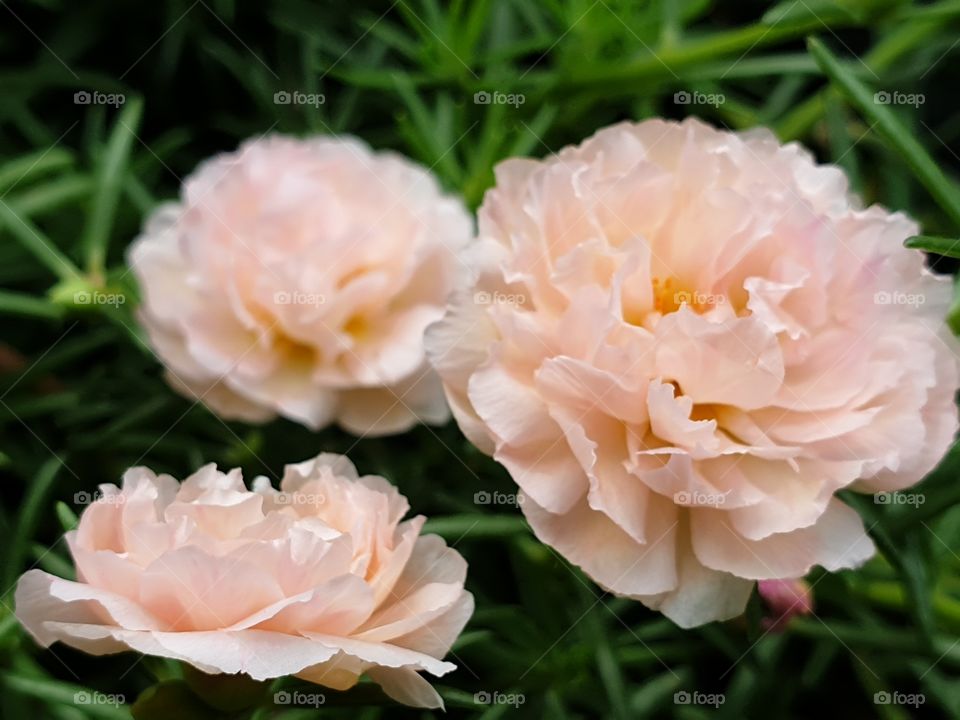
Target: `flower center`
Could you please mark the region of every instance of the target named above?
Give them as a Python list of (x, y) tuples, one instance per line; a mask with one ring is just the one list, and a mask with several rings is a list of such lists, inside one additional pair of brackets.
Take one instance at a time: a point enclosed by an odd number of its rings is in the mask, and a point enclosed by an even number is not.
[(677, 311), (682, 305), (686, 304), (688, 308), (697, 313), (702, 313), (710, 309), (715, 303), (713, 296), (688, 289), (679, 283), (676, 278), (668, 276), (664, 279), (657, 277), (652, 278), (653, 304), (654, 310), (664, 315)]
[(274, 337), (274, 347), (275, 351), (285, 357), (288, 363), (292, 365), (305, 366), (311, 366), (316, 360), (317, 354), (315, 349), (281, 332)]
[(359, 315), (355, 315), (346, 322), (343, 327), (343, 332), (352, 337), (355, 341), (361, 342), (369, 336), (371, 328), (368, 320), (364, 317)]

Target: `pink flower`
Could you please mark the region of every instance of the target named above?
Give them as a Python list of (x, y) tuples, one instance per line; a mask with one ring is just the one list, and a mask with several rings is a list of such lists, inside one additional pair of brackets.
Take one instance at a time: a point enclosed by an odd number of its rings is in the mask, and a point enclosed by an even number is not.
[(839, 168), (819, 165), (797, 144), (780, 145), (768, 131), (734, 134), (691, 120), (680, 123), (655, 120), (613, 126), (545, 161), (518, 159), (503, 162), (479, 212), (479, 240), (470, 248), (476, 276), (470, 289), (455, 296), (444, 319), (427, 329), (428, 354), (442, 377), (454, 414), (467, 437), (504, 464), (524, 493), (523, 511), (537, 535), (613, 593), (638, 599), (686, 627), (741, 614), (755, 580), (801, 577), (816, 563), (832, 570), (859, 565), (875, 551), (858, 515), (833, 495), (845, 486), (868, 492), (901, 489), (920, 479), (945, 452), (958, 425), (952, 394), (958, 382), (953, 340), (941, 328), (951, 284), (925, 270), (922, 254), (900, 246), (918, 228), (908, 217), (877, 207), (859, 209)]
[(814, 605), (811, 588), (803, 578), (789, 578), (777, 580), (762, 580), (758, 582), (758, 591), (769, 611), (768, 615), (763, 620), (764, 627), (774, 631), (782, 629), (793, 616), (808, 615), (813, 613)]
[(163, 206), (151, 217), (130, 251), (130, 262), (144, 293), (140, 318), (174, 388), (200, 400), (224, 418), (260, 422), (279, 414), (316, 430), (334, 421), (357, 435), (403, 432), (418, 422), (443, 423), (449, 418), (440, 384), (426, 362), (422, 341), (424, 327), (440, 317), (461, 265), (456, 254), (470, 237), (472, 222), (460, 201), (442, 194), (432, 174), (395, 153), (375, 153), (355, 138), (270, 138), (247, 142), (236, 152), (219, 156), (203, 164), (185, 183), (180, 203)]
[(99, 498), (83, 512), (77, 529), (66, 536), (77, 568), (77, 583), (33, 569), (20, 578), (15, 597), (17, 617), (43, 647), (59, 641), (96, 655), (130, 650), (181, 660), (207, 673), (245, 673), (257, 680), (292, 675), (336, 689), (347, 689), (365, 673), (398, 702), (427, 707), (442, 706), (442, 700), (418, 672), (444, 675), (456, 666), (441, 660), (472, 614), (473, 597), (463, 589), (467, 563), (437, 535), (420, 536), (423, 516), (402, 522), (408, 503), (384, 478), (359, 475), (345, 456), (326, 454), (286, 468), (279, 492), (263, 477), (255, 479), (253, 492), (246, 490), (238, 469), (224, 474), (208, 464), (182, 483), (139, 466), (124, 474), (123, 488), (102, 484)]

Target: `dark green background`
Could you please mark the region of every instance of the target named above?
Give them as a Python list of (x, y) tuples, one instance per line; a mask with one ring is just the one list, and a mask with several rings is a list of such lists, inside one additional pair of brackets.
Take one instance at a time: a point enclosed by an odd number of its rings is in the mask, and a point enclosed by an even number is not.
[[(365, 2), (179, 0), (161, 3), (0, 1), (0, 447), (3, 604), (0, 608), (0, 717), (11, 718), (123, 717), (126, 710), (74, 704), (79, 686), (134, 698), (172, 667), (126, 655), (93, 659), (61, 646), (43, 653), (22, 632), (11, 616), (13, 582), (29, 566), (69, 574), (63, 531), (76, 492), (118, 480), (125, 467), (138, 463), (182, 477), (206, 461), (276, 478), (283, 465), (323, 450), (348, 452), (362, 472), (385, 474), (470, 562), (469, 586), (479, 609), (454, 650), (459, 670), (437, 682), (451, 717), (903, 718), (960, 716), (960, 514), (951, 508), (960, 495), (955, 454), (921, 486), (926, 502), (918, 509), (857, 503), (883, 554), (855, 573), (813, 577), (817, 616), (797, 620), (785, 633), (762, 634), (757, 603), (743, 620), (683, 632), (637, 603), (609, 597), (531, 536), (518, 511), (474, 504), (477, 490), (515, 492), (504, 471), (468, 445), (454, 426), (361, 442), (334, 429), (314, 434), (283, 420), (261, 428), (223, 422), (168, 390), (132, 319), (136, 291), (124, 267), (124, 251), (152, 206), (176, 195), (180, 182), (202, 159), (264, 132), (357, 134), (378, 148), (394, 148), (433, 168), (445, 186), (477, 207), (497, 161), (511, 155), (544, 156), (616, 120), (694, 114), (734, 129), (768, 125), (784, 140), (800, 139), (824, 161), (838, 161), (866, 201), (909, 211), (929, 234), (956, 237), (960, 215), (956, 184), (960, 114), (956, 69), (960, 54), (960, 2), (752, 2), (581, 0), (408, 0)], [(384, 703), (361, 688), (343, 697), (331, 692), (320, 715), (360, 718), (430, 716)], [(851, 79), (868, 90), (924, 94), (921, 105), (888, 107), (895, 125), (848, 94)], [(75, 306), (72, 291), (97, 285), (130, 297), (118, 310)], [(806, 47), (807, 37), (818, 36), (839, 60), (832, 85)], [(676, 690), (726, 693), (720, 709), (673, 704)], [(878, 690), (926, 694), (921, 710), (872, 703)], [(79, 90), (125, 94), (119, 110), (73, 103)], [(277, 106), (272, 97), (281, 90), (324, 94), (323, 106)], [(482, 706), (472, 702), (477, 691), (523, 694), (523, 706)], [(523, 105), (475, 105), (472, 96), (482, 90), (524, 94)], [(724, 94), (719, 107), (676, 104), (677, 91)], [(904, 135), (918, 143), (948, 177), (929, 177)], [(50, 244), (77, 266), (76, 278), (44, 249)], [(271, 708), (262, 717), (315, 717)]]

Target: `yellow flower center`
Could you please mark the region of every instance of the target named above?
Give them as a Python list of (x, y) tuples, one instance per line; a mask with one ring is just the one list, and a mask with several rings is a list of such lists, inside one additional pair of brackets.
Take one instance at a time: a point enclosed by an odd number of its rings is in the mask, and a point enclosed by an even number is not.
[(662, 280), (655, 276), (652, 280), (653, 302), (654, 310), (664, 315), (677, 311), (682, 305), (686, 304), (688, 308), (697, 313), (705, 312), (713, 305), (709, 296), (686, 288), (673, 277), (668, 277)]

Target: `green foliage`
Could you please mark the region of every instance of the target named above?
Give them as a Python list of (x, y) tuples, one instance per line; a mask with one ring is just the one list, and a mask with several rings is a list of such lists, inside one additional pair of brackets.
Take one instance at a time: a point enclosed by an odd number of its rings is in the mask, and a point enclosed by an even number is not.
[[(824, 160), (842, 164), (863, 200), (910, 212), (932, 236), (913, 239), (909, 245), (955, 258), (960, 221), (956, 147), (960, 129), (955, 83), (960, 3), (889, 0), (723, 3), (706, 0), (449, 0), (235, 3), (231, 0), (175, 0), (157, 4), (38, 0), (4, 5), (0, 39), (0, 317), (5, 325), (0, 353), (0, 467), (5, 473), (0, 518), (6, 541), (0, 628), (0, 717), (129, 718), (127, 706), (77, 702), (77, 692), (123, 695), (128, 706), (141, 694), (139, 717), (180, 715), (213, 717), (174, 664), (126, 655), (91, 658), (61, 646), (41, 652), (12, 619), (12, 584), (30, 566), (67, 576), (72, 572), (63, 533), (76, 524), (77, 495), (139, 463), (182, 477), (206, 461), (276, 478), (283, 465), (323, 450), (348, 452), (362, 471), (386, 475), (470, 563), (469, 586), (478, 610), (450, 658), (460, 669), (438, 682), (451, 717), (609, 718), (909, 717), (913, 709), (873, 703), (877, 691), (924, 692), (928, 715), (960, 718), (955, 682), (960, 668), (960, 451), (955, 448), (915, 491), (924, 503), (883, 505), (851, 494), (881, 552), (861, 571), (812, 575), (817, 616), (794, 621), (782, 634), (765, 631), (755, 599), (745, 619), (685, 632), (636, 603), (610, 597), (534, 537), (516, 508), (477, 506), (475, 491), (515, 492), (504, 470), (470, 446), (454, 426), (359, 442), (336, 429), (314, 434), (283, 420), (258, 429), (223, 421), (169, 391), (134, 319), (136, 293), (123, 254), (151, 208), (177, 194), (181, 180), (205, 158), (263, 133), (349, 133), (416, 158), (476, 208), (493, 179), (494, 164), (512, 155), (544, 156), (617, 120), (695, 113), (735, 129), (769, 125), (785, 140), (800, 139)], [(322, 714), (343, 718), (429, 717), (391, 705), (365, 682), (348, 693), (328, 692)], [(724, 692), (720, 708), (674, 704), (674, 692)], [(121, 106), (74, 104), (76, 92), (125, 95)], [(277, 105), (273, 95), (283, 91), (324, 96), (324, 103)], [(314, 711), (269, 706), (257, 718), (317, 717)], [(713, 105), (678, 105), (677, 92), (724, 97)], [(878, 91), (924, 98), (911, 104), (877, 104)], [(514, 704), (477, 705), (475, 692), (514, 697)], [(477, 92), (513, 96), (512, 103), (476, 103)], [(89, 304), (94, 291), (119, 297), (112, 305)], [(282, 680), (271, 691), (299, 686)]]

